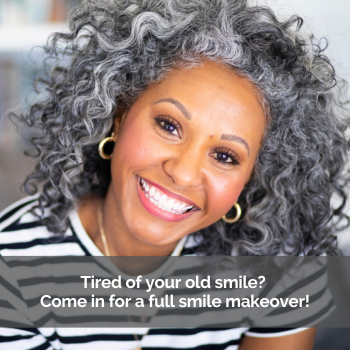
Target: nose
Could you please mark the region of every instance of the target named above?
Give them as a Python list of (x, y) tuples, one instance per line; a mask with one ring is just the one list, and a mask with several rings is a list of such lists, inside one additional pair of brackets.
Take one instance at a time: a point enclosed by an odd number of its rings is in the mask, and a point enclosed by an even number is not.
[(203, 155), (201, 155), (199, 151), (191, 147), (184, 147), (179, 149), (168, 158), (163, 164), (164, 170), (168, 176), (172, 178), (173, 182), (180, 187), (196, 187), (201, 185), (203, 180)]

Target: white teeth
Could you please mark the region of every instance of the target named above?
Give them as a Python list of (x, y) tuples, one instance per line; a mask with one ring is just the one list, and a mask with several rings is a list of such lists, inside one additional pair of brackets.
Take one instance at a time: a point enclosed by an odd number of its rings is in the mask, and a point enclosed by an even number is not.
[(143, 185), (141, 187), (146, 197), (155, 205), (159, 208), (165, 211), (179, 215), (185, 213), (188, 209), (192, 209), (194, 206), (188, 206), (188, 204), (174, 199), (166, 195), (153, 186), (149, 185), (145, 180), (141, 178), (139, 182)]
[(172, 209), (173, 205), (174, 205), (175, 201), (171, 199), (172, 200), (167, 201), (166, 205), (168, 209)]
[(187, 206), (183, 203), (182, 205), (181, 203), (177, 209), (178, 211), (182, 213), (183, 211), (184, 213), (184, 208)]
[(167, 200), (167, 196), (164, 194), (162, 195), (161, 196), (159, 200), (159, 204), (160, 206), (164, 206), (166, 204)]

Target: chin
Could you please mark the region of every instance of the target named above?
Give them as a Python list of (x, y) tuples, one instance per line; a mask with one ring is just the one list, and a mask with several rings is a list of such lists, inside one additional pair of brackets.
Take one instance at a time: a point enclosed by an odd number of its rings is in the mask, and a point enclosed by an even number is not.
[[(165, 229), (163, 225), (157, 225), (154, 220), (139, 226), (138, 224), (137, 226), (133, 225), (130, 227), (130, 231), (135, 239), (144, 243), (148, 245), (155, 246), (164, 246), (169, 245), (177, 241), (187, 234), (180, 235), (178, 230), (171, 232)], [(147, 230), (144, 229), (147, 228)]]

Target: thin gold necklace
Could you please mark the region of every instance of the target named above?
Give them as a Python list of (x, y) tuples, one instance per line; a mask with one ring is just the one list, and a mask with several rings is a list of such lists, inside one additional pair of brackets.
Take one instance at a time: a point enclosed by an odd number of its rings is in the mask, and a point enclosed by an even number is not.
[[(102, 201), (100, 206), (99, 204), (98, 211), (98, 219), (99, 231), (103, 245), (106, 257), (107, 256), (111, 256), (110, 253), (103, 225), (103, 203)], [(187, 237), (183, 237), (173, 252), (172, 256), (180, 256), (181, 253)], [(139, 343), (139, 346), (134, 349), (135, 350), (142, 350), (141, 343), (145, 336), (149, 333), (150, 329), (151, 328), (149, 328), (146, 333), (142, 335), (141, 340), (137, 334), (133, 334), (135, 341)], [(126, 315), (128, 319), (129, 322), (131, 322), (130, 316)]]
[(108, 246), (106, 237), (103, 225), (103, 203), (102, 201), (100, 206), (99, 204), (98, 217), (99, 232), (102, 240), (105, 253), (106, 256), (110, 256), (110, 252)]

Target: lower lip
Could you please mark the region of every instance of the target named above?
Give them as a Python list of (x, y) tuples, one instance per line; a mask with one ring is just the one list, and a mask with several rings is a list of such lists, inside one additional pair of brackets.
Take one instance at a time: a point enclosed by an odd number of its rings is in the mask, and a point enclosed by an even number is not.
[(140, 179), (141, 178), (137, 177), (137, 193), (140, 201), (144, 208), (150, 213), (156, 217), (163, 220), (171, 222), (178, 222), (188, 218), (188, 217), (192, 216), (195, 212), (196, 211), (191, 211), (187, 213), (183, 214), (176, 214), (165, 211), (159, 208), (150, 201), (145, 195), (141, 188), (140, 183)]

